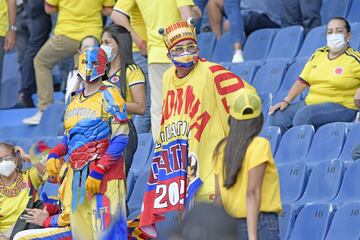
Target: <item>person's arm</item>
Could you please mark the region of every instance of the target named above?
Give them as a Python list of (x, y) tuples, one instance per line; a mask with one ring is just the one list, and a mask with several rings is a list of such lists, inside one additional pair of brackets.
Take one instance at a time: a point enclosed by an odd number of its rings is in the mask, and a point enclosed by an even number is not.
[(137, 114), (142, 115), (144, 114), (146, 109), (145, 84), (136, 84), (138, 85), (131, 86), (130, 89), (131, 93), (133, 97), (133, 101), (131, 102), (126, 102), (127, 107), (127, 111), (132, 114)]
[(67, 145), (68, 139), (66, 135), (64, 135), (62, 141), (52, 149), (51, 149), (49, 153), (48, 158), (46, 165), (46, 169), (49, 175), (49, 176), (54, 177), (52, 176), (57, 176), (62, 166), (63, 162), (64, 161), (60, 158), (65, 155), (66, 155), (68, 151), (68, 147)]
[(54, 13), (58, 12), (58, 7), (56, 5), (52, 5), (46, 1), (45, 0), (44, 8), (45, 12), (50, 15)]
[(181, 16), (181, 18), (183, 21), (187, 21), (190, 17), (194, 17), (197, 21), (198, 17), (198, 14), (196, 10), (196, 7), (194, 10), (193, 6), (188, 5), (186, 6), (182, 6), (178, 8)]
[(357, 107), (360, 109), (360, 88), (359, 88), (356, 93), (354, 99), (354, 101)]
[(246, 196), (247, 220), (248, 240), (257, 240), (257, 229), (259, 213), (261, 201), (261, 189), (264, 175), (266, 166), (266, 163), (263, 163), (251, 169), (248, 173), (248, 183)]
[(271, 115), (278, 110), (282, 110), (281, 111), (285, 110), (296, 97), (300, 94), (309, 86), (304, 80), (300, 79), (293, 84), (287, 95), (284, 99), (284, 100), (278, 103), (277, 103), (271, 107), (270, 107), (269, 111), (269, 115)]
[(135, 32), (130, 23), (130, 19), (129, 16), (119, 10), (115, 8), (113, 12), (111, 14), (111, 18), (114, 23), (118, 25), (120, 25), (127, 29), (130, 33), (132, 38), (136, 45), (139, 49), (142, 55), (146, 55), (147, 51), (146, 48), (147, 46), (146, 41), (145, 41)]
[(15, 26), (16, 22), (16, 0), (7, 0), (8, 10), (8, 23), (9, 29), (5, 35), (4, 48), (5, 51), (8, 51), (14, 48), (16, 39), (16, 34), (15, 29), (12, 29), (12, 26)]

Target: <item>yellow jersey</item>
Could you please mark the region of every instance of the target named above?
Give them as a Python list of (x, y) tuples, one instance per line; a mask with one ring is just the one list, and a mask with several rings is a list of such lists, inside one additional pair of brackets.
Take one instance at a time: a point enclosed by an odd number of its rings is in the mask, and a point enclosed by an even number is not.
[[(125, 99), (125, 102), (133, 102), (133, 97), (131, 91), (131, 87), (132, 87), (139, 84), (145, 84), (145, 77), (141, 69), (138, 65), (134, 64), (132, 64), (127, 66), (126, 73), (126, 86), (121, 86), (124, 85), (120, 83), (121, 69), (116, 73), (114, 75), (110, 76), (109, 77), (108, 81), (119, 87), (123, 98)], [(129, 113), (127, 113), (128, 118), (130, 119), (132, 115)]]
[(89, 35), (93, 35), (101, 41), (101, 36), (103, 31), (102, 12), (103, 7), (113, 7), (116, 0), (51, 0), (46, 0), (46, 3), (54, 7), (58, 7), (58, 16), (54, 32), (55, 35), (63, 35), (71, 39), (78, 41)]
[(8, 30), (8, 9), (7, 0), (0, 0), (0, 37), (4, 37), (6, 34)]
[(229, 105), (238, 90), (244, 88), (256, 90), (246, 82), (216, 63), (209, 62), (201, 58), (192, 71), (186, 76), (182, 78), (178, 78), (175, 73), (175, 67), (173, 66), (164, 73), (163, 80), (163, 104), (162, 117), (159, 136), (156, 145), (156, 151), (161, 150), (161, 146), (168, 146), (178, 139), (182, 139), (188, 142), (188, 157), (197, 163), (198, 166), (196, 175), (200, 178), (203, 184), (196, 194), (197, 201), (211, 201), (214, 196), (214, 177), (212, 167), (212, 154), (218, 142), (228, 134), (229, 128), (228, 124), (229, 110)]
[[(142, 40), (147, 41), (146, 28), (145, 23), (142, 16), (140, 11), (137, 5), (135, 5), (131, 10), (131, 11), (129, 14), (130, 19), (130, 23), (132, 27), (137, 34)], [(121, 9), (117, 7), (121, 5), (122, 1), (120, 0), (118, 1), (117, 1), (114, 7), (114, 10), (119, 12), (122, 13)], [(134, 41), (132, 47), (133, 52), (139, 52), (139, 50)]]
[(270, 144), (267, 139), (260, 137), (255, 137), (248, 147), (243, 160), (240, 171), (237, 176), (237, 181), (230, 189), (226, 189), (223, 185), (224, 181), (223, 154), (224, 150), (224, 145), (222, 151), (219, 155), (215, 157), (214, 168), (214, 172), (218, 177), (221, 198), (224, 208), (227, 212), (229, 214), (235, 218), (246, 218), (247, 214), (246, 201), (246, 197), (248, 181), (248, 172), (252, 169), (266, 162), (266, 167), (262, 185), (260, 211), (265, 212), (272, 212), (281, 213), (281, 204), (278, 172), (273, 159)]
[(36, 191), (42, 182), (42, 179), (40, 179), (35, 168), (32, 168), (18, 175), (14, 183), (10, 187), (0, 186), (0, 233), (6, 231), (14, 225), (18, 219), (25, 209), (29, 201), (33, 197), (35, 197), (34, 202), (38, 200), (39, 198)]
[(317, 49), (305, 66), (300, 76), (300, 80), (309, 85), (309, 92), (305, 100), (307, 105), (329, 102), (336, 103), (348, 108), (357, 110), (358, 108), (354, 102), (354, 97), (357, 90), (360, 86), (360, 53), (352, 48), (348, 48), (345, 53), (334, 59), (329, 59), (328, 55), (329, 51), (329, 47), (322, 47), (324, 48)]
[(180, 12), (178, 8), (185, 6), (193, 6), (194, 4), (193, 0), (123, 0), (119, 0), (116, 5), (116, 9), (130, 17), (134, 7), (135, 8), (137, 5), (145, 22), (148, 42), (147, 41), (148, 53), (148, 63), (171, 63), (167, 56), (168, 51), (161, 36), (158, 32), (159, 28), (164, 27), (181, 20)]

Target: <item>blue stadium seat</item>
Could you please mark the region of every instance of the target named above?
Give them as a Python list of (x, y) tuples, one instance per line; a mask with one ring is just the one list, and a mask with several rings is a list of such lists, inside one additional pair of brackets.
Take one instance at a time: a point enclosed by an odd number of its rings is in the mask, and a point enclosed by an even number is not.
[(230, 71), (231, 71), (244, 80), (251, 84), (257, 69), (257, 68), (256, 64), (249, 63), (245, 61), (244, 63), (238, 64), (233, 64), (230, 69)]
[(323, 1), (322, 7), (320, 11), (321, 19), (321, 23), (322, 25), (326, 25), (331, 18), (334, 17), (346, 17), (348, 12), (351, 5), (351, 0), (325, 0), (327, 1)]
[[(36, 108), (27, 108), (23, 109), (12, 109), (0, 110), (0, 127), (15, 126), (19, 126), (23, 125), (22, 120), (25, 118), (35, 114), (37, 110)], [(11, 119), (11, 121), (8, 120)]]
[(137, 179), (135, 184), (132, 193), (128, 198), (129, 199), (127, 203), (127, 205), (129, 209), (129, 213), (130, 215), (137, 210), (141, 210), (141, 208), (145, 191), (146, 191), (147, 183), (149, 175), (149, 170), (142, 172)]
[(179, 223), (179, 212), (177, 211), (171, 211), (173, 212), (168, 212), (162, 215), (164, 215), (166, 219), (157, 223), (156, 224), (156, 228), (158, 235), (157, 240), (168, 240), (169, 238), (169, 236), (178, 225)]
[(316, 49), (326, 46), (326, 30), (325, 26), (318, 26), (320, 27), (313, 28), (307, 35), (299, 52), (296, 58), (298, 60), (304, 60), (302, 59), (308, 60), (309, 57), (314, 53)]
[(233, 51), (233, 45), (230, 33), (224, 33), (218, 40), (216, 43), (215, 48), (212, 55), (211, 60), (214, 62), (230, 62), (232, 61)]
[(304, 60), (300, 61), (302, 60), (298, 61), (297, 61), (291, 65), (289, 67), (285, 74), (280, 90), (290, 90), (290, 89), (293, 85), (296, 80), (297, 82), (297, 80), (301, 73), (303, 69), (306, 62)]
[(360, 175), (360, 161), (355, 162), (349, 166), (344, 175), (344, 176), (339, 192), (337, 196), (332, 202), (332, 204), (337, 205), (342, 204), (348, 202), (360, 202), (360, 182), (358, 178)]
[(345, 140), (347, 131), (346, 123), (339, 122), (337, 123), (330, 123), (320, 127), (316, 132), (309, 150), (307, 157), (305, 161), (311, 168), (318, 163), (324, 161), (334, 160), (338, 158), (341, 153)]
[(3, 140), (13, 138), (31, 138), (35, 133), (37, 129), (37, 127), (35, 126), (26, 125), (22, 125), (20, 126), (16, 126), (0, 127), (0, 139)]
[(352, 23), (355, 22), (360, 22), (360, 17), (359, 13), (360, 5), (360, 1), (357, 0), (353, 0), (347, 16), (347, 20)]
[(279, 236), (281, 240), (287, 240), (289, 237), (293, 227), (295, 221), (296, 213), (295, 209), (293, 208), (291, 204), (282, 204), (282, 211), (279, 216)]
[(338, 193), (340, 185), (342, 180), (343, 172), (343, 162), (336, 160), (332, 161), (322, 162), (315, 166), (310, 174), (308, 182), (305, 190), (303, 195), (296, 203), (298, 206), (309, 203), (317, 203), (324, 202), (328, 203), (335, 198)]
[[(264, 120), (264, 126), (268, 126), (267, 124), (269, 123), (268, 118), (268, 113), (272, 99), (272, 97), (270, 93), (260, 93), (258, 94), (261, 100), (262, 106), (262, 112)], [(275, 153), (274, 151), (273, 153)]]
[(317, 240), (324, 239), (326, 235), (330, 220), (331, 216), (332, 208), (330, 204), (326, 204), (322, 203), (323, 204), (310, 204), (304, 207), (300, 212), (295, 222), (293, 229), (291, 233), (290, 240)]
[[(18, 82), (20, 83), (20, 76), (19, 69), (17, 52), (15, 51), (9, 51), (11, 52), (7, 52), (4, 54), (3, 63), (2, 82), (3, 83), (7, 81), (11, 81), (14, 85), (14, 79)], [(0, 79), (1, 81), (1, 77), (0, 75)]]
[(350, 203), (346, 204), (342, 207), (336, 211), (325, 240), (337, 240), (341, 239), (352, 240), (360, 240), (360, 202)]
[(307, 168), (305, 163), (301, 162), (287, 164), (278, 166), (278, 171), (280, 180), (280, 184), (281, 198), (282, 203), (291, 203), (297, 201), (302, 195), (304, 191), (306, 185), (307, 173)]
[(270, 142), (273, 155), (275, 155), (278, 145), (280, 141), (281, 136), (281, 132), (279, 127), (271, 126), (267, 126), (269, 127), (264, 127), (259, 135), (265, 138)]
[(345, 162), (345, 164), (351, 163), (353, 162), (352, 155), (352, 151), (355, 146), (360, 143), (359, 137), (360, 135), (360, 124), (354, 124), (351, 128), (348, 134), (343, 148), (341, 153), (339, 157), (339, 160), (341, 160)]
[(1, 92), (0, 93), (0, 108), (4, 109), (6, 108), (10, 108), (14, 107), (17, 101), (17, 97), (20, 89), (20, 81), (16, 78), (11, 78), (6, 81), (3, 81), (0, 87)]
[(278, 148), (275, 157), (276, 164), (278, 165), (295, 162), (304, 161), (310, 147), (313, 137), (315, 131), (313, 126), (309, 125), (299, 126), (293, 127), (286, 131), (282, 137)]
[(272, 42), (275, 35), (277, 31), (277, 29), (260, 29), (250, 34), (247, 40), (243, 49), (243, 52), (245, 61), (253, 60), (260, 61), (264, 61), (271, 47)]
[(199, 53), (200, 57), (207, 58), (205, 59), (210, 59), (212, 55), (216, 42), (216, 37), (214, 33), (212, 32), (208, 32), (206, 33), (200, 33), (197, 37), (197, 44), (199, 48)]
[(281, 60), (291, 62), (296, 55), (300, 48), (302, 44), (304, 36), (304, 31), (302, 26), (290, 26), (292, 27), (281, 28), (276, 34), (270, 49), (268, 56), (266, 57), (266, 61)]
[(220, 62), (222, 63), (218, 63), (225, 68), (225, 69), (230, 70), (230, 69), (232, 65), (232, 63), (230, 62)]
[(62, 103), (55, 103), (50, 105), (49, 105), (43, 114), (39, 124), (37, 127), (38, 128), (36, 132), (35, 131), (35, 136), (57, 136), (62, 134), (61, 130), (63, 129), (63, 118), (65, 110), (65, 105)]
[(275, 93), (279, 88), (282, 82), (284, 74), (285, 74), (287, 68), (287, 64), (284, 62), (280, 61), (278, 62), (271, 62), (267, 63), (260, 67), (258, 71), (256, 72), (252, 85), (256, 88), (259, 93)]

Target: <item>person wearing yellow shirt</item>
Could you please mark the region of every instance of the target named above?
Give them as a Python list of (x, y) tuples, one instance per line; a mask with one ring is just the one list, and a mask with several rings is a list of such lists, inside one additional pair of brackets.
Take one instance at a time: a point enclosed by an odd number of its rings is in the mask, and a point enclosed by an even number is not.
[(118, 11), (113, 11), (111, 17), (114, 23), (121, 25), (128, 29), (131, 33), (136, 45), (141, 49), (144, 42), (137, 34), (133, 27), (131, 25), (129, 19), (133, 8), (138, 7), (146, 25), (147, 41), (147, 47), (149, 79), (151, 90), (150, 96), (151, 102), (150, 110), (151, 114), (151, 129), (154, 140), (157, 137), (159, 130), (161, 118), (162, 104), (161, 100), (162, 88), (162, 81), (161, 81), (163, 74), (171, 65), (169, 60), (167, 57), (167, 49), (158, 33), (158, 29), (181, 20), (186, 20), (194, 15), (195, 15), (192, 8), (194, 5), (193, 0), (169, 0), (165, 1), (161, 0), (122, 0), (117, 2), (115, 7)]
[[(269, 113), (271, 116), (271, 125), (280, 127), (283, 133), (292, 126), (307, 124), (319, 127), (325, 124), (333, 122), (350, 122), (354, 120), (360, 105), (356, 106), (356, 95), (360, 93), (360, 53), (349, 46), (349, 41), (351, 37), (351, 29), (347, 20), (341, 17), (334, 17), (327, 23), (327, 46), (317, 49), (306, 64), (298, 80), (294, 84), (283, 101), (277, 103), (269, 109)], [(304, 101), (293, 104), (290, 103), (307, 88), (309, 88), (309, 92)]]
[(270, 143), (267, 139), (258, 136), (261, 131), (263, 124), (263, 116), (261, 110), (261, 101), (259, 97), (256, 93), (244, 89), (239, 91), (236, 98), (230, 105), (230, 115), (229, 122), (230, 128), (229, 135), (221, 140), (218, 144), (214, 152), (215, 194), (215, 203), (223, 207), (231, 216), (237, 220), (239, 235), (239, 239), (245, 239), (272, 240), (279, 239), (278, 215), (281, 211), (281, 204), (278, 173), (272, 155)]
[(132, 114), (144, 114), (145, 110), (145, 77), (140, 67), (134, 63), (132, 51), (132, 41), (130, 33), (127, 29), (118, 25), (112, 24), (105, 27), (102, 37), (102, 43), (101, 48), (103, 48), (107, 54), (108, 58), (108, 81), (119, 87), (122, 97), (126, 101), (129, 130), (129, 140), (125, 152), (125, 162), (126, 176), (129, 171), (138, 142), (137, 137), (137, 133), (132, 118)]
[(77, 55), (80, 42), (85, 36), (93, 35), (100, 39), (103, 30), (102, 15), (110, 15), (116, 0), (80, 0), (76, 1), (70, 0), (45, 0), (45, 11), (49, 14), (58, 12), (58, 16), (54, 31), (54, 35), (51, 36), (38, 52), (34, 60), (38, 99), (39, 99), (38, 110), (32, 117), (26, 118), (22, 121), (26, 124), (33, 125), (39, 124), (43, 112), (53, 101), (53, 81), (51, 71), (57, 63), (67, 58), (74, 56), (74, 61), (77, 66)]
[(40, 163), (34, 164), (34, 167), (29, 169), (24, 172), (22, 170), (21, 160), (28, 159), (28, 157), (21, 148), (5, 143), (0, 143), (0, 240), (11, 238), (19, 231), (26, 229), (37, 228), (41, 227), (24, 222), (21, 218), (21, 216), (26, 208), (40, 208), (43, 204), (39, 201), (39, 197), (37, 192), (38, 188), (42, 182), (42, 176), (45, 170), (44, 164)]
[(214, 178), (212, 162), (212, 154), (218, 142), (228, 134), (229, 103), (240, 89), (244, 88), (255, 91), (251, 85), (220, 65), (199, 57), (194, 26), (195, 21), (191, 18), (188, 22), (182, 21), (171, 24), (160, 30), (168, 50), (168, 56), (174, 65), (163, 74), (163, 91), (162, 95), (163, 109), (160, 130), (157, 138), (148, 181), (148, 186), (144, 196), (144, 207), (140, 219), (140, 227), (148, 226), (162, 219), (160, 215), (166, 212), (177, 210), (181, 211), (186, 207), (190, 207), (195, 202), (212, 202), (215, 195)]
[(16, 36), (16, 32), (17, 28), (15, 24), (16, 24), (16, 0), (1, 0), (0, 3), (0, 81), (1, 83), (2, 75), (2, 70), (4, 51), (8, 51), (12, 49), (15, 45)]

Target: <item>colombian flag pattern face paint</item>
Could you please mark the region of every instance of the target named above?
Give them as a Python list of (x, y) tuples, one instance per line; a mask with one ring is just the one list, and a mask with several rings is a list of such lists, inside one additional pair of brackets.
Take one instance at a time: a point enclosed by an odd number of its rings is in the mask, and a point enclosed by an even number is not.
[(78, 71), (83, 80), (88, 82), (92, 82), (96, 80), (105, 74), (105, 69), (107, 61), (107, 57), (105, 51), (98, 47), (94, 47), (96, 48), (91, 48), (87, 49), (80, 54), (79, 58), (79, 62)]

